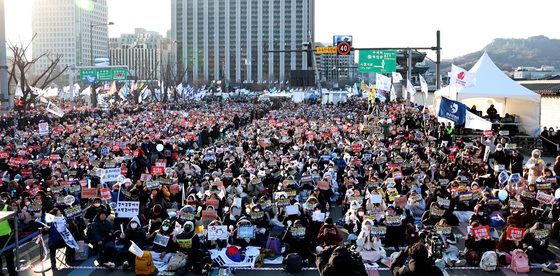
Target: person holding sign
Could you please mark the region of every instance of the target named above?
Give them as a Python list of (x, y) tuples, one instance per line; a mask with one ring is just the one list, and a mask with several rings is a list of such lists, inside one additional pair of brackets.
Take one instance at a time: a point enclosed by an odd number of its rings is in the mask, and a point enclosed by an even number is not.
[(395, 247), (403, 245), (406, 241), (406, 231), (407, 229), (406, 224), (403, 220), (401, 215), (398, 214), (403, 211), (400, 208), (398, 209), (392, 206), (388, 206), (383, 219), (380, 224), (387, 227), (387, 232), (383, 241), (384, 246), (393, 246)]
[(374, 223), (371, 219), (366, 219), (362, 224), (361, 230), (358, 236), (356, 241), (357, 249), (365, 262), (374, 263), (381, 259), (386, 257), (386, 252), (383, 247), (380, 239), (381, 233), (376, 233), (371, 229), (374, 227)]
[(250, 245), (257, 245), (255, 241), (255, 228), (247, 218), (243, 217), (238, 221), (230, 236), (231, 244), (245, 248)]
[(196, 254), (200, 248), (201, 244), (199, 236), (194, 231), (195, 227), (193, 221), (187, 221), (183, 226), (183, 232), (176, 236), (177, 242), (179, 245), (179, 250), (184, 253), (186, 253), (189, 259), (196, 259)]
[(161, 225), (160, 229), (149, 235), (153, 245), (152, 251), (159, 253), (161, 260), (167, 260), (170, 258), (169, 254), (178, 251), (179, 247), (176, 236), (172, 235), (175, 229), (173, 224), (169, 219), (165, 219)]
[[(124, 248), (129, 248), (133, 242), (139, 247), (143, 249), (146, 244), (146, 232), (142, 226), (139, 218), (136, 216), (129, 221), (126, 227), (123, 232), (119, 235), (120, 240), (124, 242)], [(132, 253), (126, 250), (124, 258), (123, 268), (126, 269), (129, 267), (133, 267), (135, 262), (136, 256)]]
[[(489, 236), (486, 238), (480, 239), (474, 235), (473, 231), (471, 230), (468, 234), (465, 240), (465, 248), (467, 253), (466, 256), (477, 256), (477, 258), (480, 258), (484, 252), (489, 251), (494, 251), (496, 248), (496, 241)], [(477, 229), (478, 227), (483, 226), (477, 221), (473, 221), (470, 225), (470, 229)], [(476, 254), (469, 254), (469, 251), (476, 252)], [(474, 260), (476, 263), (480, 260)], [(473, 261), (473, 260), (469, 260), (469, 262)]]
[(313, 261), (313, 253), (311, 250), (310, 236), (309, 236), (305, 226), (300, 219), (297, 219), (292, 224), (290, 220), (289, 225), (287, 229), (283, 231), (282, 238), (282, 242), (286, 245), (286, 249), (283, 255), (284, 257), (292, 253), (297, 253), (305, 260)]
[(545, 229), (543, 223), (537, 222), (524, 233), (522, 241), (523, 247), (525, 249), (531, 263), (535, 263), (542, 264), (557, 260), (555, 254), (548, 250), (549, 242), (549, 231)]

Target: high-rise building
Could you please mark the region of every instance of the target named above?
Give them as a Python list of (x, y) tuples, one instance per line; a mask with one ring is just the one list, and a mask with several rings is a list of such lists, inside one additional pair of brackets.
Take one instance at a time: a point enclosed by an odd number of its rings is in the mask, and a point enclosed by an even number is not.
[[(59, 64), (62, 68), (66, 66), (91, 66), (92, 55), (90, 47), (93, 51), (93, 58), (108, 58), (108, 11), (107, 0), (90, 0), (86, 1), (64, 0), (34, 0), (32, 8), (32, 29), (35, 36), (32, 44), (34, 58), (46, 53), (53, 55), (61, 55), (61, 60)], [(36, 72), (42, 72), (50, 63), (49, 59), (42, 58), (34, 66)], [(92, 39), (90, 42), (90, 29)]]
[(308, 69), (307, 54), (300, 52), (266, 52), (273, 50), (283, 50), (302, 49), (302, 44), (311, 40), (314, 36), (314, 10), (315, 0), (171, 0), (172, 20), (171, 38), (177, 42), (178, 52), (178, 68), (187, 68), (186, 82), (202, 82), (221, 79), (232, 82), (245, 82), (284, 81), (289, 79), (291, 70)]
[(141, 28), (136, 28), (134, 34), (123, 34), (117, 38), (111, 38), (109, 43), (110, 47), (110, 57), (111, 65), (126, 65), (129, 69), (129, 75), (141, 80), (162, 80), (162, 74), (168, 67), (175, 68), (171, 61), (174, 51), (174, 44), (168, 38), (164, 38), (158, 32), (148, 31)]

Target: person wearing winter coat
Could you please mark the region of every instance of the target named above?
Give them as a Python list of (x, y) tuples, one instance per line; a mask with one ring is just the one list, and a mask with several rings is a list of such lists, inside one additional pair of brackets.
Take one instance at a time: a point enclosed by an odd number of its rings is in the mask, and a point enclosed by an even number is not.
[(305, 260), (309, 260), (311, 263), (315, 257), (310, 249), (311, 247), (310, 238), (308, 232), (304, 224), (300, 220), (296, 220), (292, 223), (288, 221), (288, 224), (291, 224), (284, 232), (282, 236), (282, 243), (286, 245), (286, 249), (283, 256), (293, 253), (297, 253)]
[(374, 222), (370, 219), (366, 219), (362, 224), (361, 230), (358, 236), (356, 241), (357, 249), (360, 253), (364, 262), (374, 263), (381, 259), (386, 257), (386, 252), (383, 247), (379, 236), (372, 233), (372, 229)]
[(318, 245), (321, 247), (319, 251), (328, 246), (339, 246), (344, 238), (342, 236), (335, 225), (333, 225), (333, 222), (331, 218), (328, 218), (320, 229), (317, 237)]
[[(174, 229), (174, 224), (171, 220), (167, 219), (162, 222), (161, 227), (152, 234), (148, 234), (148, 238), (152, 241), (153, 245), (152, 250), (159, 254), (161, 260), (167, 260), (171, 257), (166, 254), (175, 252), (179, 250), (179, 246), (175, 235), (173, 235)], [(164, 241), (167, 240), (167, 242)]]
[(96, 250), (99, 254), (99, 262), (103, 264), (108, 267), (114, 267), (114, 262), (110, 262), (115, 258), (115, 245), (113, 235), (113, 225), (107, 219), (108, 213), (104, 210), (100, 210), (97, 215), (92, 224), (91, 229), (91, 242)]
[(422, 276), (426, 275), (435, 276), (443, 276), (442, 271), (431, 262), (428, 255), (428, 251), (425, 246), (421, 243), (417, 243), (409, 247), (408, 246), (406, 250), (402, 250), (393, 261), (390, 268), (392, 275), (397, 276)]
[[(120, 238), (124, 243), (124, 248), (129, 248), (133, 241), (138, 247), (143, 248), (146, 244), (146, 231), (142, 227), (140, 220), (136, 215), (128, 223), (123, 233), (120, 234)], [(134, 266), (135, 259), (136, 255), (132, 254), (132, 252), (125, 252), (126, 256), (124, 258), (125, 260), (123, 264), (123, 268), (126, 269), (131, 266)]]
[(537, 222), (524, 233), (522, 240), (523, 247), (527, 254), (531, 263), (537, 263), (541, 264), (556, 260), (556, 256), (548, 250), (549, 242), (549, 231), (545, 229), (543, 223)]
[(187, 221), (183, 226), (183, 232), (176, 237), (180, 248), (179, 250), (184, 253), (186, 253), (189, 258), (194, 258), (196, 254), (201, 247), (200, 237), (194, 232), (195, 226), (192, 221)]

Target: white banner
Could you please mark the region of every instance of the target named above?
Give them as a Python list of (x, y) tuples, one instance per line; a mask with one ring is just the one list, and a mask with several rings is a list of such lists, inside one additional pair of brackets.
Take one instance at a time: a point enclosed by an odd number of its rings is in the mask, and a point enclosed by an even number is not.
[(376, 83), (375, 85), (378, 90), (390, 91), (391, 87), (391, 79), (382, 74), (378, 73), (376, 73)]
[(79, 249), (79, 245), (66, 227), (66, 219), (63, 217), (54, 217), (52, 221), (56, 229), (59, 233), (67, 245), (71, 248), (75, 249)]
[(465, 128), (470, 129), (483, 130), (491, 130), (492, 128), (492, 123), (467, 110), (466, 111), (465, 124)]
[(399, 83), (403, 78), (401, 74), (397, 72), (392, 72), (392, 82), (395, 83)]
[(456, 66), (452, 64), (452, 67), (450, 79), (450, 85), (455, 85), (455, 86), (460, 88), (472, 86), (476, 84), (476, 80), (475, 75), (460, 67)]
[(412, 83), (411, 83), (410, 79), (407, 79), (407, 92), (409, 96), (409, 98), (412, 102), (414, 96), (416, 92), (416, 90)]
[(49, 101), (46, 110), (49, 112), (55, 115), (55, 116), (62, 117), (64, 116), (64, 112), (58, 107), (54, 104)]
[(425, 80), (422, 75), (419, 75), (419, 78), (421, 86), (421, 92), (423, 92), (427, 98), (428, 95), (428, 85), (426, 81)]

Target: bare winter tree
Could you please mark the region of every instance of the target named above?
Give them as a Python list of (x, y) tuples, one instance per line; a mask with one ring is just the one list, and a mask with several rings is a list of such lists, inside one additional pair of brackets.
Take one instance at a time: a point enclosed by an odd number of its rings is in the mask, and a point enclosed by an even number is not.
[(185, 68), (178, 72), (174, 72), (170, 63), (168, 63), (164, 72), (162, 71), (164, 83), (165, 81), (164, 101), (168, 100), (168, 90), (173, 88), (174, 94), (174, 100), (178, 102), (178, 91), (175, 90), (175, 88), (178, 84), (182, 83), (187, 73), (187, 68), (184, 66), (182, 66), (182, 61), (177, 62), (177, 68)]
[[(32, 59), (28, 59), (26, 52), (28, 50), (29, 44), (27, 46), (19, 45), (9, 45), (9, 48), (13, 55), (12, 65), (9, 71), (9, 86), (13, 84), (15, 85), (19, 84), (21, 88), (23, 95), (22, 99), (24, 104), (23, 108), (25, 109), (29, 108), (32, 103), (34, 103), (39, 96), (40, 95), (33, 90), (35, 88), (44, 89), (67, 70), (69, 66), (66, 66), (59, 70), (59, 64), (61, 59), (61, 55), (52, 55), (48, 53), (43, 53)], [(39, 59), (49, 59), (50, 63), (37, 77), (32, 77), (30, 70)]]

